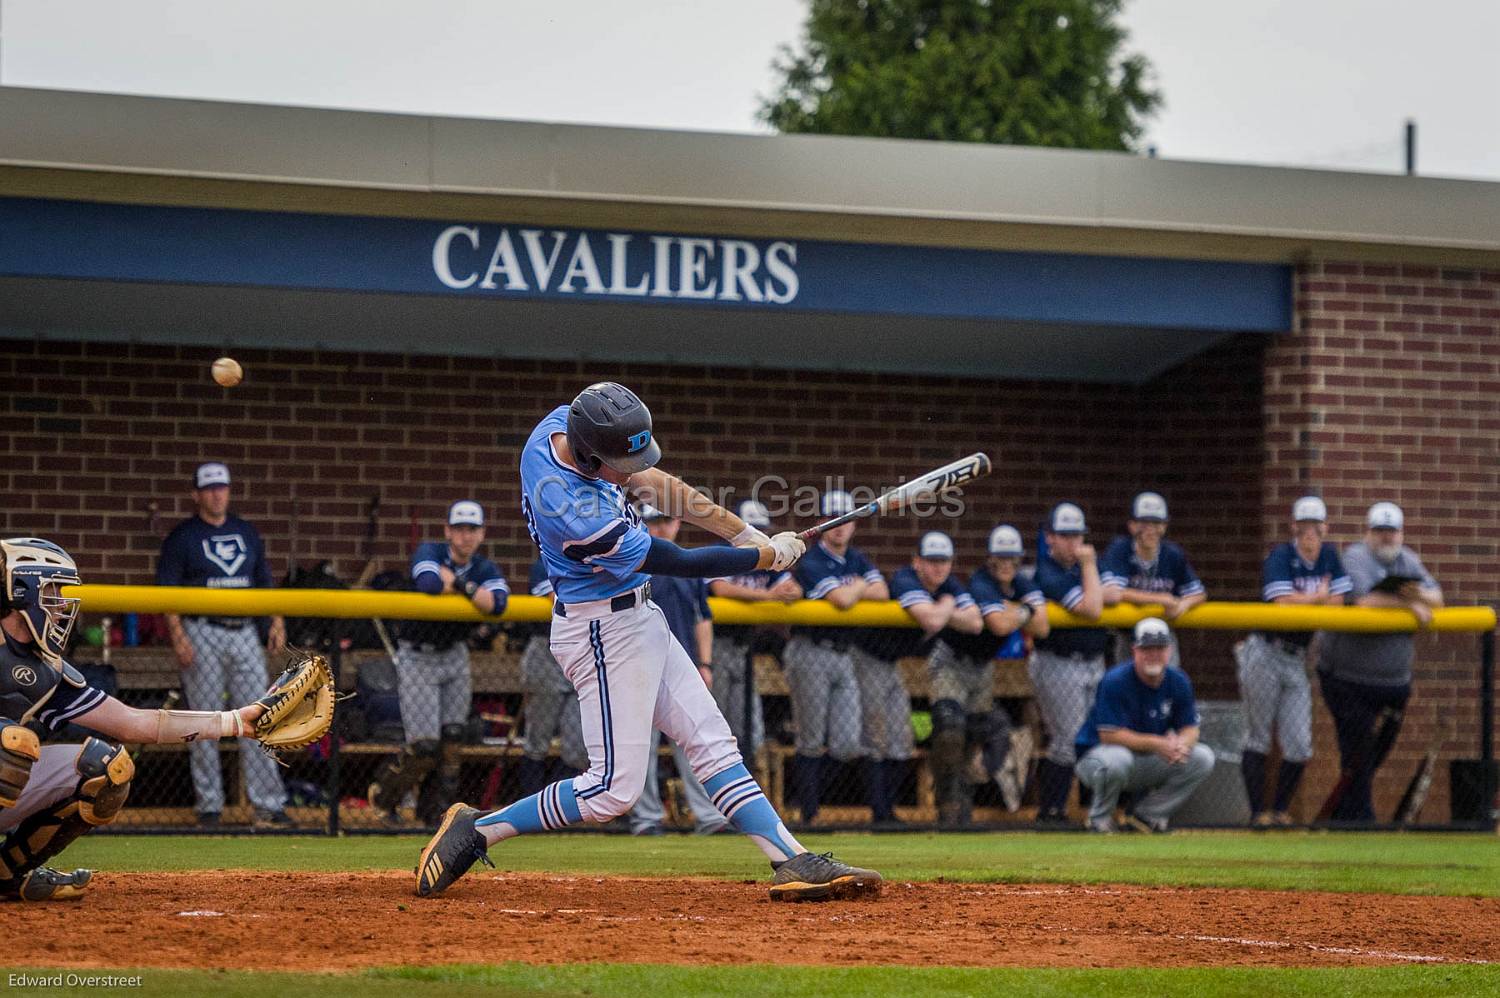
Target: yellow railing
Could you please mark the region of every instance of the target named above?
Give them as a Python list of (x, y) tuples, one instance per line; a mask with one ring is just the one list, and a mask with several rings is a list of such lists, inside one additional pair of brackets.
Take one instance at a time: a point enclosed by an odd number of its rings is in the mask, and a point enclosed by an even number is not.
[[(430, 620), (486, 620), (464, 596), (429, 596), (417, 593), (305, 589), (214, 589), (183, 587), (85, 585), (66, 588), (63, 594), (82, 598), (84, 612), (168, 613), (217, 616), (258, 616), (275, 615), (354, 619), (371, 617)], [(1197, 606), (1172, 622), (1174, 627), (1193, 629), (1290, 631), (1407, 632), (1418, 630), (1415, 617), (1407, 610), (1348, 607), (1282, 606), (1261, 603), (1211, 602)], [(733, 600), (711, 599), (716, 621), (722, 624), (790, 624), (818, 626), (911, 627), (914, 620), (894, 602), (862, 603), (842, 611), (823, 601), (741, 603)], [(1456, 607), (1435, 611), (1430, 632), (1484, 632), (1496, 629), (1496, 613), (1491, 607)], [(1097, 626), (1128, 627), (1160, 608), (1119, 606), (1106, 609), (1100, 622), (1087, 621), (1051, 603), (1048, 610), (1053, 627)], [(551, 618), (550, 600), (518, 594), (511, 597), (501, 620), (539, 622)]]

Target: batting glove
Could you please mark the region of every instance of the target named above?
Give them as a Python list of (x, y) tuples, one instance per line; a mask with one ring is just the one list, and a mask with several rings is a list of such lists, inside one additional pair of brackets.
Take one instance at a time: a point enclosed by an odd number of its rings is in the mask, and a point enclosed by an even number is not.
[(771, 567), (772, 571), (781, 571), (789, 568), (797, 562), (806, 550), (806, 544), (794, 532), (786, 531), (776, 535), (768, 541), (775, 554)]

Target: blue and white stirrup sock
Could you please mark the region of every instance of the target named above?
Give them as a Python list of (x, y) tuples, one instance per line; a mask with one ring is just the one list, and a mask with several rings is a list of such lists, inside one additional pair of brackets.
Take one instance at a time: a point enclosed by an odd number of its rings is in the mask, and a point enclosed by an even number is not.
[(476, 819), (475, 826), (485, 839), (487, 847), (517, 835), (559, 829), (583, 821), (574, 792), (572, 778), (550, 784), (539, 792)]
[(774, 864), (806, 851), (791, 835), (742, 761), (704, 781), (704, 788), (717, 810), (760, 848)]

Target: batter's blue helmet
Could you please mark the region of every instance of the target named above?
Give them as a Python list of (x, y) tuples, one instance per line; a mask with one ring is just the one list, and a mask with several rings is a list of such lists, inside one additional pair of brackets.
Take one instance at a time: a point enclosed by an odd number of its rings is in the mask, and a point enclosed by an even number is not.
[(596, 476), (602, 464), (620, 473), (631, 474), (652, 467), (660, 460), (661, 451), (652, 431), (652, 419), (649, 409), (632, 391), (616, 383), (600, 382), (585, 388), (574, 400), (569, 409), (566, 434), (570, 448), (579, 468), (587, 475)]

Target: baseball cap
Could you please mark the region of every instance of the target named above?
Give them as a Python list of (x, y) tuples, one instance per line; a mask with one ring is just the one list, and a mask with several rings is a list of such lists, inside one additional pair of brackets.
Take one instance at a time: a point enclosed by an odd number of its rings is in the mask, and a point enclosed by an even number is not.
[(1023, 553), (1023, 542), (1019, 532), (1014, 526), (1003, 524), (994, 528), (989, 536), (988, 551), (990, 555), (1006, 557), (1020, 557)]
[(229, 470), (223, 463), (215, 462), (210, 462), (199, 465), (195, 472), (194, 481), (196, 490), (220, 485), (228, 486), (231, 480)]
[(1403, 529), (1404, 519), (1403, 511), (1396, 504), (1389, 502), (1378, 502), (1370, 507), (1367, 517), (1367, 524), (1370, 529), (1381, 528), (1399, 530)]
[(821, 510), (823, 516), (839, 516), (853, 511), (854, 507), (853, 499), (847, 492), (840, 490), (829, 490), (822, 495)]
[(1327, 509), (1325, 503), (1318, 496), (1305, 496), (1295, 502), (1293, 508), (1293, 520), (1297, 522), (1311, 521), (1326, 522), (1327, 518)]
[(1055, 534), (1086, 534), (1086, 526), (1084, 514), (1080, 507), (1070, 502), (1061, 502), (1054, 507), (1049, 516), (1047, 530)]
[(925, 559), (940, 560), (951, 560), (954, 556), (954, 546), (950, 537), (944, 533), (937, 531), (931, 531), (924, 534), (920, 539), (918, 549), (918, 556)]
[(1167, 505), (1163, 497), (1156, 492), (1141, 492), (1133, 499), (1131, 518), (1139, 521), (1156, 522), (1165, 522), (1169, 519)]
[(643, 502), (638, 505), (637, 510), (639, 516), (645, 522), (654, 522), (671, 518), (668, 514), (653, 506)]
[(1169, 627), (1163, 620), (1153, 617), (1142, 618), (1135, 626), (1133, 643), (1135, 647), (1163, 647), (1172, 645), (1172, 637)]
[(739, 504), (737, 511), (740, 518), (749, 526), (759, 529), (765, 529), (771, 527), (771, 520), (769, 512), (766, 506), (757, 500), (745, 500)]
[(460, 500), (453, 503), (450, 508), (447, 521), (450, 526), (461, 525), (484, 526), (484, 516), (482, 508), (478, 503), (471, 500)]

